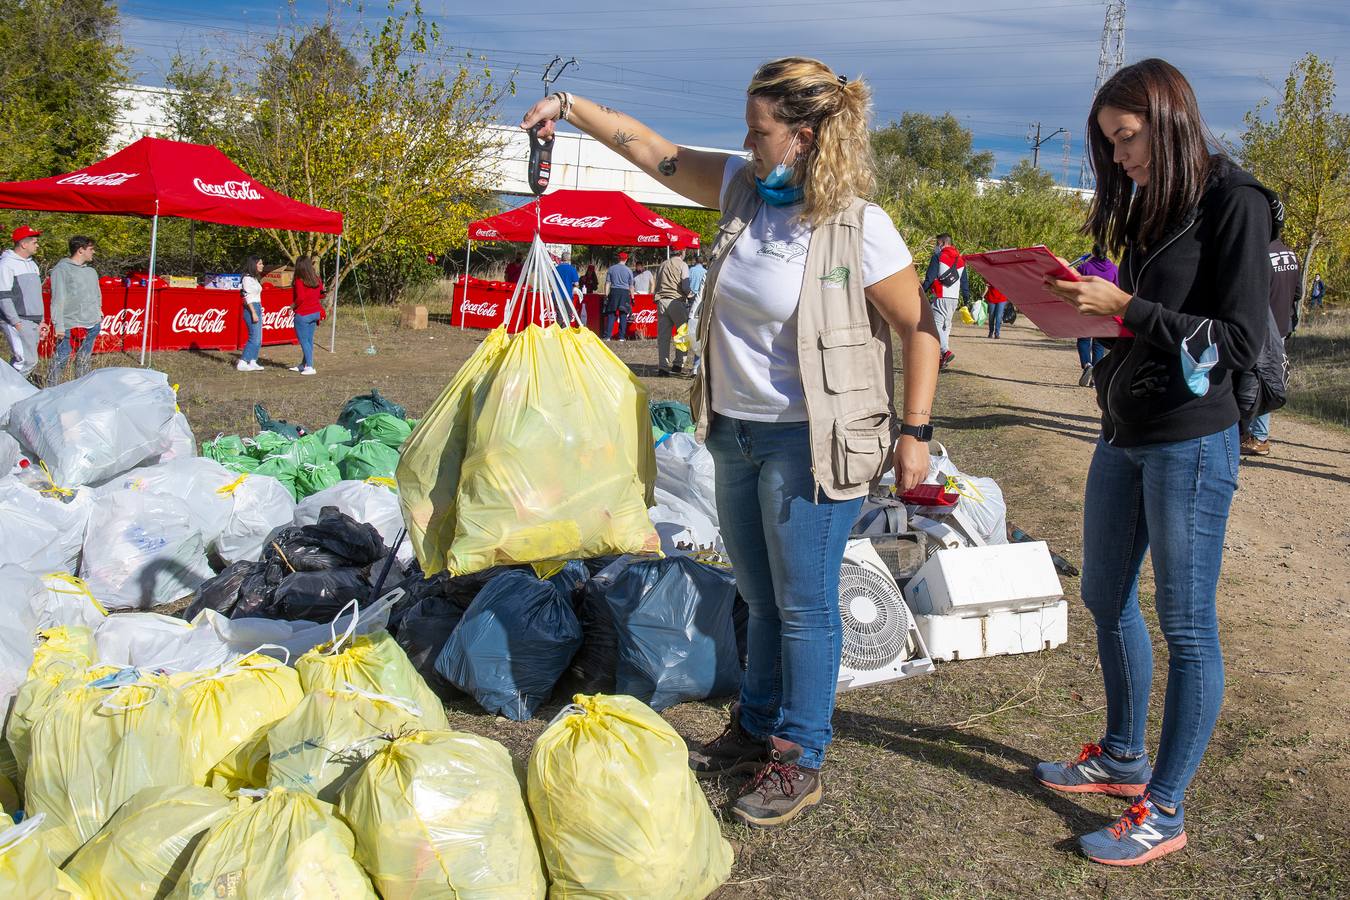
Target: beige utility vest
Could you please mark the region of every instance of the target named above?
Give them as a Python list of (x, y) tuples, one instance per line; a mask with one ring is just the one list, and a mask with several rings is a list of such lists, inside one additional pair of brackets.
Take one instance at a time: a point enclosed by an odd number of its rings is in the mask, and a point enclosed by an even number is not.
[[(832, 499), (843, 500), (866, 495), (872, 483), (891, 467), (900, 423), (894, 408), (893, 353), (890, 326), (864, 296), (862, 265), (862, 231), (866, 201), (855, 198), (849, 207), (813, 228), (798, 306), (798, 361), (809, 426), (813, 478), (819, 490)], [(708, 349), (717, 312), (717, 279), (727, 256), (763, 204), (750, 178), (736, 176), (728, 186), (704, 287), (699, 342), (703, 365), (691, 388), (690, 403), (697, 426), (696, 439), (705, 441), (712, 419), (710, 381), (720, 375), (711, 367)]]

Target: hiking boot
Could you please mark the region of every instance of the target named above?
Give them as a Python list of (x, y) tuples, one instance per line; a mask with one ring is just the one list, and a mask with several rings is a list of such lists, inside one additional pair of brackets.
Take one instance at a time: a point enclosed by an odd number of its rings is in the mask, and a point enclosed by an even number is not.
[(802, 751), (801, 746), (781, 738), (771, 737), (768, 742), (769, 759), (747, 783), (740, 796), (734, 801), (731, 811), (738, 819), (749, 825), (763, 828), (776, 827), (787, 823), (821, 801), (823, 793), (823, 784), (819, 770), (807, 768), (798, 764)]
[(765, 740), (754, 737), (741, 726), (739, 713), (741, 704), (736, 703), (731, 706), (730, 721), (720, 735), (698, 749), (689, 751), (690, 766), (698, 778), (710, 778), (730, 774), (751, 773), (760, 768), (768, 760), (768, 750)]
[(1129, 762), (1118, 760), (1106, 753), (1095, 743), (1084, 744), (1077, 759), (1067, 763), (1040, 762), (1035, 768), (1034, 776), (1041, 784), (1055, 790), (1070, 793), (1099, 793), (1128, 798), (1134, 798), (1144, 793), (1152, 774), (1146, 756)]
[(1084, 365), (1078, 383), (1079, 387), (1088, 387), (1093, 385), (1093, 371), (1091, 365)]
[(1264, 457), (1270, 455), (1271, 451), (1269, 440), (1258, 440), (1250, 435), (1242, 439), (1240, 447), (1240, 451), (1241, 455)]
[(1139, 865), (1184, 848), (1187, 842), (1182, 808), (1178, 807), (1175, 814), (1169, 816), (1146, 796), (1141, 798), (1115, 823), (1097, 831), (1081, 836), (1078, 841), (1080, 849), (1090, 860), (1107, 865), (1128, 866)]

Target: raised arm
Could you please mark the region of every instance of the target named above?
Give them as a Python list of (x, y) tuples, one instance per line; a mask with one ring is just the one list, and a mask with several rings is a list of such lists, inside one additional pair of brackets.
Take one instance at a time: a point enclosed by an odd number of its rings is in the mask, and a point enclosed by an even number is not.
[(728, 154), (697, 150), (676, 145), (633, 117), (573, 94), (554, 94), (537, 102), (523, 117), (520, 128), (527, 130), (541, 122), (540, 136), (546, 138), (554, 134), (556, 120), (562, 117), (564, 104), (571, 102), (565, 120), (631, 161), (645, 172), (677, 193), (705, 207), (720, 208), (720, 188)]

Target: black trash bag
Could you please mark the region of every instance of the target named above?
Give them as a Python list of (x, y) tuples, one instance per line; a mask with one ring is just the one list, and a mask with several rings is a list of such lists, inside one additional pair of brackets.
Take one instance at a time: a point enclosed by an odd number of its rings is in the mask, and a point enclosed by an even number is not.
[(258, 564), (254, 570), (244, 578), (239, 590), (239, 599), (230, 615), (231, 619), (255, 617), (276, 618), (272, 613), (273, 594), (283, 575), (280, 567), (268, 564)]
[(264, 545), (262, 561), (281, 563), (287, 571), (323, 571), (335, 568), (368, 566), (384, 558), (387, 552), (379, 532), (370, 524), (357, 522), (334, 507), (322, 507), (317, 523), (301, 526), (282, 526), (272, 531)]
[(731, 695), (739, 689), (742, 671), (734, 621), (735, 581), (729, 570), (700, 563), (689, 557), (675, 556), (662, 559), (639, 558), (622, 568), (602, 592), (616, 637), (615, 693), (632, 695), (659, 711), (680, 702)]
[(584, 560), (571, 560), (566, 562), (562, 570), (549, 577), (548, 581), (556, 586), (565, 598), (572, 602), (574, 607), (579, 603), (586, 583), (592, 575)]
[(608, 565), (593, 574), (584, 586), (581, 598), (577, 605), (577, 614), (584, 636), (583, 644), (573, 660), (568, 672), (569, 686), (579, 693), (615, 693), (615, 675), (618, 665), (618, 638), (611, 608), (605, 597), (618, 577), (634, 558), (629, 556), (612, 558)]
[(283, 420), (279, 420), (272, 418), (263, 404), (257, 403), (254, 408), (255, 418), (259, 424), (260, 430), (273, 432), (291, 440), (297, 440), (308, 432), (303, 425), (292, 424)]
[(561, 595), (557, 587), (526, 572), (510, 571), (493, 578), (478, 594), (436, 659), (435, 669), (454, 686), (471, 695), (486, 710), (520, 722), (530, 718), (549, 697), (583, 641), (581, 629), (569, 601)]
[(240, 600), (240, 589), (246, 578), (264, 567), (259, 562), (240, 560), (230, 565), (214, 577), (206, 581), (197, 589), (191, 602), (180, 615), (189, 622), (205, 609), (211, 609), (229, 618)]
[(371, 388), (371, 393), (352, 397), (343, 406), (336, 423), (353, 434), (357, 434), (359, 422), (366, 417), (379, 413), (388, 413), (406, 420), (406, 411), (401, 405), (394, 403), (381, 395), (378, 389)]
[(271, 602), (265, 614), (270, 618), (288, 620), (304, 620), (323, 623), (333, 621), (345, 606), (353, 600), (365, 603), (371, 591), (371, 584), (365, 569), (346, 567), (320, 571), (301, 571), (286, 575), (274, 589)]

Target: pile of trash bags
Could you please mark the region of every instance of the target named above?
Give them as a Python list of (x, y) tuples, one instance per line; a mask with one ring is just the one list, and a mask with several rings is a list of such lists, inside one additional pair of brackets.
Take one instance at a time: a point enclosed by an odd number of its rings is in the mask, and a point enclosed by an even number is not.
[(302, 426), (274, 419), (260, 403), (254, 407), (260, 430), (256, 436), (222, 435), (202, 445), (202, 456), (214, 460), (231, 472), (269, 475), (281, 483), (296, 502), (346, 481), (385, 481), (390, 487), (400, 458), (400, 448), (417, 422), (406, 418), (405, 408), (384, 398), (375, 388), (368, 394), (353, 397), (344, 405), (337, 422), (310, 433)]

